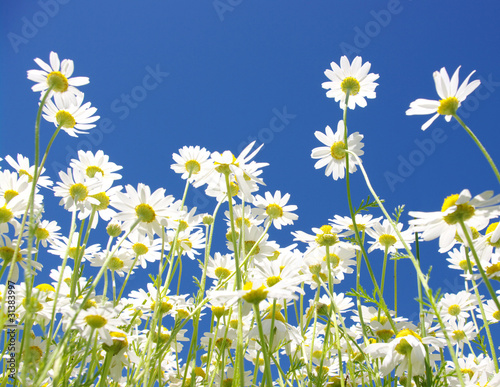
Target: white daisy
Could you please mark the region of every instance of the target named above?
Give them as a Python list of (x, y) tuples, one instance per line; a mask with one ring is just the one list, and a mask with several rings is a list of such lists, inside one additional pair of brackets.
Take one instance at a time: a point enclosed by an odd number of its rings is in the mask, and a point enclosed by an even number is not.
[[(5, 156), (5, 161), (7, 161), (11, 167), (15, 169), (20, 176), (24, 175), (28, 176), (30, 183), (33, 179), (35, 166), (30, 164), (29, 158), (25, 157), (21, 154), (17, 154), (17, 160), (15, 160), (9, 155)], [(50, 178), (45, 176), (40, 176), (45, 172), (45, 168), (42, 168), (42, 171), (38, 170), (39, 177), (38, 180), (37, 185), (47, 188), (53, 185), (53, 183)]]
[[(346, 231), (338, 235), (345, 237), (349, 236), (354, 234), (354, 228), (352, 218), (347, 216), (343, 217), (335, 214), (334, 219), (329, 219), (333, 226), (340, 227)], [(355, 219), (358, 231), (363, 232), (368, 228), (372, 228), (374, 224), (379, 222), (383, 217), (372, 219), (372, 215), (355, 214)]]
[(70, 166), (74, 169), (78, 169), (90, 178), (94, 178), (115, 181), (113, 180), (121, 179), (121, 175), (114, 172), (124, 168), (109, 161), (109, 156), (105, 155), (102, 150), (98, 150), (94, 155), (91, 151), (84, 152), (83, 150), (78, 150), (78, 159), (71, 160)]
[[(500, 195), (493, 196), (493, 191), (486, 191), (472, 198), (469, 190), (465, 189), (459, 194), (455, 194), (448, 197), (444, 201), (441, 211), (427, 213), (425, 212), (410, 211), (409, 215), (415, 218), (409, 221), (410, 225), (414, 225), (414, 231), (420, 233), (424, 240), (432, 240), (439, 237), (439, 242), (440, 252), (445, 252), (451, 249), (456, 241), (455, 239), (457, 232), (462, 242), (466, 244), (466, 239), (459, 221), (463, 221), (467, 228), (473, 227), (477, 230), (481, 230), (488, 225), (489, 219), (497, 216), (499, 212)], [(472, 235), (470, 228), (467, 234)]]
[[(361, 141), (364, 136), (356, 132), (351, 134), (347, 139), (347, 148), (344, 142), (344, 123), (341, 119), (337, 126), (337, 130), (334, 134), (331, 128), (327, 126), (324, 133), (317, 131), (315, 133), (316, 138), (326, 146), (314, 148), (311, 153), (312, 159), (319, 159), (315, 165), (315, 169), (319, 169), (326, 166), (325, 175), (329, 177), (330, 173), (335, 180), (344, 178), (346, 165), (346, 149), (354, 153), (358, 156), (362, 156), (364, 152), (362, 149), (364, 145)], [(356, 165), (357, 161), (353, 155), (349, 154), (349, 172), (354, 173), (357, 169)]]
[(197, 180), (210, 170), (213, 166), (210, 160), (211, 153), (207, 150), (198, 146), (185, 146), (179, 150), (179, 154), (173, 153), (172, 157), (176, 163), (171, 165), (171, 168), (177, 173), (181, 173), (181, 179), (187, 179), (191, 173), (191, 181)]
[(455, 294), (446, 293), (443, 297), (438, 304), (438, 309), (440, 312), (440, 314), (444, 321), (448, 321), (454, 319), (459, 319), (466, 320), (469, 316), (469, 312), (473, 311), (477, 305), (477, 301), (475, 297), (465, 290)]
[[(375, 239), (374, 241), (368, 241), (371, 245), (368, 252), (378, 249), (383, 250), (387, 249), (388, 252), (393, 253), (397, 252), (397, 249), (403, 249), (404, 247), (397, 234), (388, 220), (384, 219), (383, 223), (374, 223), (371, 228), (366, 230), (366, 233), (371, 237)], [(409, 229), (402, 231), (403, 224), (399, 222), (396, 226), (401, 235), (406, 243), (407, 244), (414, 242), (414, 235), (411, 229)]]
[(59, 176), (62, 181), (57, 183), (57, 185), (54, 189), (54, 196), (62, 198), (59, 204), (64, 206), (65, 209), (71, 211), (90, 211), (93, 205), (100, 206), (100, 201), (92, 196), (99, 193), (101, 189), (101, 183), (94, 179), (87, 178), (81, 171), (68, 168), (67, 173), (60, 171)]
[(407, 115), (420, 115), (435, 114), (427, 122), (422, 125), (422, 130), (426, 130), (434, 121), (440, 115), (444, 115), (447, 122), (449, 122), (467, 96), (473, 92), (480, 84), (480, 80), (476, 80), (468, 84), (470, 78), (475, 71), (471, 72), (459, 88), (458, 86), (460, 65), (450, 79), (444, 66), (439, 72), (435, 71), (433, 74), (436, 90), (441, 100), (417, 99), (410, 104), (410, 108), (406, 112)]
[(362, 66), (362, 60), (360, 56), (355, 57), (351, 64), (346, 56), (342, 56), (340, 62), (340, 68), (335, 62), (331, 62), (331, 66), (332, 70), (327, 69), (324, 74), (331, 80), (322, 84), (323, 89), (329, 89), (325, 95), (329, 98), (334, 98), (336, 102), (340, 101), (340, 105), (341, 109), (345, 109), (346, 94), (349, 90), (349, 100), (348, 107), (353, 110), (356, 105), (364, 108), (367, 104), (365, 97), (373, 100), (376, 96), (375, 89), (378, 84), (373, 82), (379, 78), (378, 74), (369, 73), (371, 65), (370, 62), (365, 62)]
[(87, 134), (87, 131), (95, 127), (93, 123), (99, 119), (99, 116), (92, 116), (98, 110), (88, 102), (82, 105), (84, 96), (83, 92), (75, 97), (77, 101), (71, 102), (64, 100), (58, 93), (54, 97), (54, 103), (51, 99), (47, 101), (43, 108), (43, 116), (48, 122), (53, 122), (56, 127), (59, 126), (72, 137), (78, 137), (77, 134)]
[(126, 193), (118, 192), (111, 203), (119, 212), (115, 215), (115, 219), (124, 221), (124, 228), (129, 228), (135, 221), (139, 221), (139, 228), (148, 234), (152, 238), (155, 234), (162, 235), (162, 227), (168, 227), (168, 218), (173, 216), (178, 217), (177, 211), (172, 209), (172, 205), (174, 201), (173, 195), (165, 196), (165, 189), (160, 188), (152, 193), (149, 186), (139, 183), (136, 191), (130, 184), (125, 187)]
[(49, 97), (55, 93), (59, 93), (64, 96), (65, 99), (74, 101), (74, 96), (80, 93), (76, 87), (88, 84), (90, 79), (87, 77), (76, 77), (70, 78), (74, 70), (74, 64), (72, 60), (64, 59), (61, 64), (57, 53), (51, 51), (50, 56), (50, 66), (39, 58), (33, 59), (43, 70), (29, 70), (27, 73), (27, 78), (38, 83), (32, 87), (33, 91), (42, 93), (50, 87), (52, 87), (52, 91), (49, 96)]
[(256, 195), (254, 205), (258, 207), (255, 211), (258, 215), (260, 219), (266, 219), (266, 224), (272, 222), (277, 229), (281, 229), (281, 226), (293, 224), (293, 221), (298, 219), (298, 215), (292, 213), (291, 211), (297, 210), (297, 205), (286, 205), (290, 197), (288, 193), (281, 197), (281, 193), (278, 189), (273, 196), (270, 192), (265, 192), (265, 198), (259, 195)]

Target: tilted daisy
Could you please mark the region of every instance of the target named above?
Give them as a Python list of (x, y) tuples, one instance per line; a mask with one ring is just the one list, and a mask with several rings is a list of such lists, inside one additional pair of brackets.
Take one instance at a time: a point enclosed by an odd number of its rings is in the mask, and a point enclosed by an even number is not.
[[(347, 139), (347, 148), (344, 142), (344, 123), (341, 119), (337, 126), (337, 130), (334, 134), (331, 128), (327, 126), (324, 133), (317, 131), (315, 133), (316, 138), (326, 146), (318, 147), (313, 149), (311, 155), (312, 159), (319, 159), (315, 165), (315, 169), (319, 169), (326, 166), (325, 175), (329, 177), (330, 173), (335, 180), (344, 178), (346, 165), (346, 149), (354, 153), (358, 156), (362, 156), (364, 152), (362, 149), (364, 145), (361, 141), (364, 136), (357, 132), (350, 134)], [(354, 173), (357, 169), (356, 165), (357, 161), (353, 155), (349, 154), (349, 172)]]
[[(353, 223), (352, 218), (347, 216), (343, 217), (335, 214), (334, 219), (329, 219), (333, 226), (340, 227), (346, 231), (338, 235), (342, 236), (349, 236), (354, 234), (354, 227)], [(374, 224), (379, 222), (383, 217), (372, 219), (374, 217), (371, 215), (356, 214), (355, 217), (356, 225), (359, 232), (362, 232), (369, 228), (373, 227)]]
[[(246, 227), (255, 226), (259, 226), (264, 220), (257, 218), (258, 214), (255, 208), (249, 205), (245, 205), (244, 207), (240, 204), (233, 206), (233, 214), (235, 226), (241, 230), (243, 223)], [(226, 222), (228, 229), (231, 225), (230, 216), (230, 211), (225, 211)]]
[[(5, 156), (5, 161), (7, 161), (11, 167), (15, 169), (20, 176), (27, 175), (30, 183), (33, 179), (35, 166), (30, 164), (29, 158), (25, 157), (21, 154), (17, 154), (17, 160), (15, 160), (9, 155)], [(37, 186), (41, 186), (47, 188), (53, 185), (53, 183), (48, 176), (42, 176), (45, 171), (45, 168), (41, 168), (43, 169), (38, 171), (39, 176)]]
[(75, 97), (77, 101), (71, 102), (66, 101), (59, 94), (55, 94), (53, 103), (51, 99), (47, 101), (43, 108), (43, 117), (48, 121), (54, 123), (55, 126), (61, 126), (61, 129), (73, 137), (78, 137), (78, 134), (87, 134), (89, 129), (93, 129), (96, 125), (92, 124), (99, 119), (99, 116), (92, 116), (98, 110), (88, 102), (82, 105), (84, 96), (83, 92)]
[(160, 238), (151, 239), (146, 233), (138, 230), (133, 230), (128, 236), (126, 240), (122, 242), (122, 247), (129, 250), (134, 256), (138, 256), (137, 264), (141, 266), (144, 270), (147, 266), (147, 262), (152, 263), (161, 259), (162, 242)]
[[(499, 211), (500, 195), (493, 196), (493, 191), (486, 191), (472, 198), (469, 190), (465, 189), (459, 194), (455, 194), (448, 197), (444, 200), (441, 211), (427, 213), (425, 212), (410, 211), (409, 215), (415, 218), (409, 221), (410, 225), (414, 225), (414, 231), (420, 233), (424, 240), (431, 240), (439, 237), (439, 242), (440, 252), (445, 252), (451, 249), (456, 241), (455, 239), (457, 232), (462, 242), (466, 243), (466, 238), (461, 228), (460, 221), (463, 221), (466, 227), (473, 227), (477, 230), (481, 230), (488, 225), (489, 219), (498, 216)], [(467, 231), (471, 236), (471, 229)]]
[(172, 209), (172, 205), (174, 201), (173, 195), (164, 196), (166, 189), (160, 188), (152, 193), (149, 186), (139, 183), (137, 189), (128, 184), (125, 188), (126, 193), (118, 192), (111, 203), (119, 212), (115, 215), (115, 219), (124, 221), (124, 228), (129, 228), (134, 222), (139, 221), (139, 228), (148, 234), (152, 238), (155, 234), (162, 235), (162, 227), (168, 227), (168, 217), (177, 217), (179, 216), (176, 210)]
[(72, 259), (76, 259), (80, 254), (82, 257), (81, 261), (83, 262), (88, 259), (94, 254), (100, 251), (100, 244), (97, 244), (85, 246), (85, 250), (83, 252), (83, 246), (79, 246), (79, 241), (80, 237), (78, 232), (74, 232), (72, 236), (71, 244), (67, 237), (63, 236), (61, 238), (53, 240), (50, 244), (50, 248), (48, 250), (49, 253), (59, 256), (63, 260), (69, 247), (68, 257)]
[(95, 178), (114, 181), (115, 180), (121, 179), (121, 175), (115, 172), (122, 169), (123, 167), (109, 161), (109, 156), (105, 155), (102, 150), (99, 150), (94, 154), (90, 151), (85, 152), (79, 149), (78, 154), (78, 159), (72, 159), (70, 165), (74, 169), (78, 169), (90, 178)]
[(80, 93), (76, 87), (85, 85), (89, 83), (89, 77), (76, 77), (70, 78), (74, 70), (74, 64), (72, 60), (64, 59), (61, 63), (57, 53), (51, 51), (50, 56), (50, 65), (38, 58), (33, 60), (43, 69), (41, 70), (28, 70), (27, 75), (28, 79), (38, 83), (32, 87), (33, 91), (42, 93), (50, 87), (52, 87), (52, 91), (49, 96), (59, 92), (65, 99), (74, 101), (74, 96)]
[(362, 58), (358, 56), (354, 58), (351, 65), (346, 56), (342, 56), (340, 62), (340, 68), (335, 62), (331, 62), (331, 66), (332, 70), (326, 69), (325, 74), (331, 81), (322, 83), (323, 89), (329, 89), (325, 95), (329, 98), (334, 98), (336, 102), (340, 102), (341, 109), (345, 109), (345, 104), (347, 92), (349, 92), (349, 97), (348, 108), (354, 109), (356, 105), (364, 108), (367, 104), (365, 98), (374, 99), (376, 96), (375, 89), (378, 84), (373, 82), (379, 78), (378, 74), (369, 73), (371, 65), (369, 61), (362, 64)]
[(440, 115), (444, 115), (447, 122), (449, 122), (461, 104), (480, 84), (479, 80), (468, 83), (470, 78), (475, 71), (471, 72), (462, 84), (458, 88), (460, 65), (450, 79), (448, 73), (444, 67), (439, 71), (435, 71), (433, 75), (437, 93), (441, 100), (417, 99), (410, 104), (410, 108), (406, 112), (407, 115), (420, 115), (435, 114), (427, 122), (422, 125), (422, 130), (426, 130), (434, 121)]
[(292, 213), (291, 211), (295, 211), (298, 207), (295, 205), (286, 205), (290, 197), (288, 193), (282, 196), (280, 191), (278, 189), (273, 196), (270, 192), (265, 192), (265, 198), (259, 195), (256, 196), (254, 204), (257, 208), (255, 211), (261, 219), (266, 219), (266, 224), (270, 222), (278, 229), (281, 229), (281, 226), (293, 224), (293, 221), (298, 219), (298, 215)]
[(52, 244), (56, 240), (61, 239), (61, 234), (58, 232), (60, 228), (55, 221), (42, 220), (35, 225), (35, 238), (44, 246), (42, 247), (47, 247), (47, 242)]
[[(396, 232), (388, 220), (384, 219), (383, 223), (374, 223), (371, 228), (366, 230), (367, 234), (375, 240), (368, 242), (372, 245), (368, 250), (369, 253), (375, 249), (383, 250), (387, 249), (387, 252), (394, 253), (399, 249), (404, 249), (404, 244), (400, 241)], [(403, 224), (399, 222), (396, 226), (401, 235), (406, 243), (407, 244), (414, 242), (414, 235), (411, 229), (409, 229), (402, 231)]]
[(235, 270), (235, 263), (234, 259), (231, 254), (227, 254), (223, 255), (218, 252), (216, 252), (213, 257), (209, 257), (207, 268), (207, 277), (211, 278), (215, 280), (223, 280), (231, 275)]

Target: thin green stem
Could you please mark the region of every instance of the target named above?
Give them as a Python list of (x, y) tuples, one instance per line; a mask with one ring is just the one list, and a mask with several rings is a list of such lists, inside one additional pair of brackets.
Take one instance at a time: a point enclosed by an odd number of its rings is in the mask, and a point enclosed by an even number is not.
[(460, 124), (470, 136), (479, 148), (487, 160), (496, 176), (500, 184), (500, 173), (493, 160), (486, 150), (482, 144), (472, 131), (467, 126), (456, 113), (452, 115)]
[[(255, 317), (259, 332), (261, 347), (263, 354), (265, 365), (263, 378), (265, 378), (267, 387), (272, 387), (273, 385), (271, 372), (270, 361), (268, 354), (267, 344), (263, 330), (260, 312), (258, 304), (253, 304), (254, 314), (255, 312)], [(242, 377), (243, 379), (243, 374)]]

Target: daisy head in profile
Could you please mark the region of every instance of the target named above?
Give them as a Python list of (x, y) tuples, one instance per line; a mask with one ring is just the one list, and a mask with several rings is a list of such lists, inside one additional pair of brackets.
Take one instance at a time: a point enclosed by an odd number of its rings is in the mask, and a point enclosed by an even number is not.
[(348, 102), (347, 107), (354, 109), (356, 105), (363, 107), (367, 106), (366, 98), (373, 99), (376, 97), (375, 89), (378, 84), (373, 82), (379, 78), (378, 74), (369, 73), (371, 65), (369, 61), (362, 64), (362, 60), (360, 56), (356, 56), (351, 64), (346, 56), (342, 56), (340, 62), (340, 66), (331, 61), (331, 69), (325, 70), (325, 74), (330, 81), (322, 83), (322, 87), (328, 90), (326, 94), (327, 98), (334, 98), (336, 102), (340, 102), (341, 109), (345, 110), (347, 97), (348, 95)]
[(461, 104), (480, 84), (480, 80), (475, 80), (469, 83), (469, 79), (473, 75), (475, 71), (471, 72), (462, 84), (458, 88), (459, 80), (459, 75), (460, 65), (450, 79), (448, 73), (444, 67), (439, 71), (435, 71), (433, 75), (437, 93), (440, 98), (439, 100), (417, 99), (410, 104), (410, 108), (406, 111), (406, 115), (421, 115), (434, 114), (431, 118), (422, 125), (421, 129), (426, 130), (435, 120), (440, 115), (444, 115), (448, 123), (455, 114)]

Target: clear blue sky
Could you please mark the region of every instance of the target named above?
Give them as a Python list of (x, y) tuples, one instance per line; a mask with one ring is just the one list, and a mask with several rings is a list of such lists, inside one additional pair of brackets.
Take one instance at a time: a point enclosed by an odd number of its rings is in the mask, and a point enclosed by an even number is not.
[[(364, 162), (376, 190), (390, 208), (406, 203), (406, 210), (438, 211), (445, 197), (468, 187), (474, 195), (490, 188), (498, 192), (498, 185), (485, 160), (462, 129), (455, 129), (441, 117), (424, 133), (420, 128), (428, 116), (405, 116), (409, 103), (418, 98), (437, 99), (431, 73), (445, 66), (450, 74), (462, 64), (460, 81), (474, 69), (484, 84), (459, 112), (487, 147), (494, 159), (500, 160), (496, 114), (500, 105), (499, 32), (500, 3), (491, 0), (478, 2), (393, 0), (385, 1), (209, 0), (203, 1), (49, 0), (33, 1), (3, 0), (0, 5), (2, 55), (0, 157), (18, 152), (33, 158), (32, 136), (38, 96), (31, 91), (32, 82), (26, 78), (26, 71), (37, 67), (33, 60), (36, 56), (48, 62), (50, 50), (75, 61), (75, 76), (89, 76), (91, 83), (82, 89), (102, 120), (93, 134), (74, 139), (61, 132), (48, 161), (48, 172), (55, 181), (59, 168), (76, 155), (77, 149), (103, 150), (115, 163), (124, 166), (122, 184), (144, 183), (180, 198), (183, 184), (170, 168), (171, 154), (185, 145), (201, 145), (212, 151), (232, 150), (236, 154), (252, 137), (266, 144), (256, 160), (270, 163), (263, 174), (268, 190), (291, 193), (291, 203), (299, 205), (299, 220), (280, 234), (270, 234), (283, 245), (291, 243), (290, 231), (320, 226), (335, 214), (348, 215), (345, 182), (325, 178), (323, 170), (314, 170), (310, 152), (320, 144), (312, 134), (328, 125), (335, 127), (342, 114), (336, 103), (326, 98), (321, 83), (327, 80), (323, 71), (343, 55), (361, 55), (380, 76), (376, 100), (368, 100), (368, 107), (349, 111), (349, 129), (364, 134)], [(433, 245), (422, 258), (424, 269), (433, 264), (435, 276), (455, 277)], [(354, 204), (368, 195), (360, 172), (352, 176)], [(214, 204), (200, 192), (188, 198), (188, 205), (202, 207), (202, 211), (212, 211)], [(55, 126), (42, 123), (42, 145), (47, 142)], [(275, 116), (284, 123), (281, 131), (271, 131), (269, 123)], [(410, 262), (400, 264), (403, 271), (409, 268)]]

